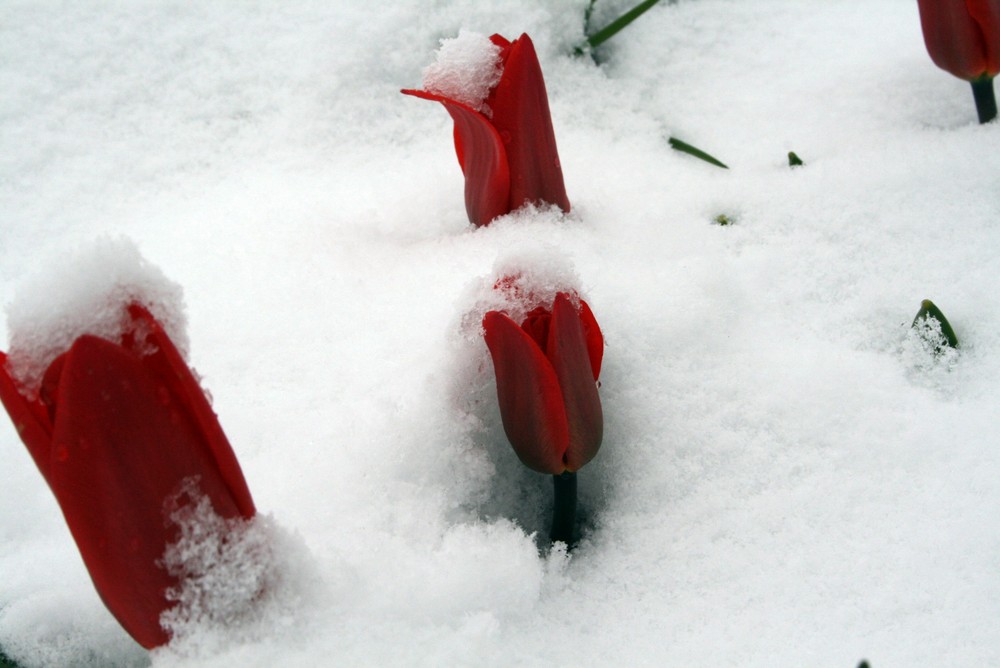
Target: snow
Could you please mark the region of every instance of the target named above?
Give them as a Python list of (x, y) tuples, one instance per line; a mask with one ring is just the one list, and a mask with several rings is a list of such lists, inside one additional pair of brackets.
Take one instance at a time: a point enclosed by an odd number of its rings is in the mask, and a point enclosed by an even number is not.
[(312, 567), (311, 557), (299, 538), (286, 532), (270, 517), (258, 515), (249, 520), (237, 517), (227, 520), (214, 513), (209, 498), (201, 494), (196, 480), (185, 480), (175, 497), (167, 499), (168, 518), (180, 529), (177, 541), (168, 545), (161, 566), (178, 579), (179, 585), (167, 591), (167, 597), (176, 604), (162, 614), (162, 623), (172, 636), (171, 651), (186, 658), (217, 652), (235, 642), (244, 642), (266, 635), (276, 626), (286, 632), (296, 621), (296, 611), (313, 597), (311, 589), (320, 586), (321, 580)]
[(488, 36), (462, 29), (457, 37), (441, 39), (441, 46), (436, 55), (436, 61), (423, 70), (423, 85), (425, 90), (465, 104), (473, 109), (489, 114), (486, 101), (491, 90), (499, 83), (503, 69), (500, 57), (500, 47), (492, 43)]
[[(147, 654), (120, 630), (97, 597), (53, 499), (10, 423), (0, 420), (0, 648), (24, 666), (505, 665), (828, 666), (999, 665), (1000, 438), (996, 430), (1000, 375), (998, 125), (978, 126), (968, 85), (933, 66), (924, 48), (912, 0), (663, 1), (588, 59), (567, 56), (581, 40), (585, 0), (361, 3), (187, 4), (154, 0), (106, 6), (8, 2), (0, 28), (0, 301), (7, 307), (0, 351), (16, 347), (19, 308), (47, 309), (73, 293), (39, 286), (31, 277), (61, 271), (60, 259), (103, 238), (124, 238), (184, 291), (190, 361), (208, 388), (261, 512), (274, 524), (288, 590), (241, 627), (193, 622), (178, 644)], [(570, 556), (546, 547), (552, 483), (519, 465), (500, 428), (485, 345), (469, 330), (498, 273), (546, 254), (572, 275), (608, 341), (600, 380), (606, 434), (599, 455), (579, 473), (584, 540)], [(398, 94), (416, 83), (442, 41), (463, 31), (532, 36), (543, 68), (572, 214), (529, 208), (476, 230), (467, 223), (450, 119)], [(961, 347), (941, 354), (909, 327), (923, 299), (932, 299), (951, 321)], [(724, 171), (668, 148), (671, 135), (704, 149), (731, 166)], [(599, 0), (598, 25), (633, 2)], [(789, 170), (788, 150), (806, 163)]]
[(158, 268), (144, 260), (134, 243), (124, 238), (114, 239), (101, 237), (73, 253), (40, 260), (41, 268), (18, 289), (18, 297), (6, 308), (10, 340), (8, 370), (29, 395), (37, 391), (45, 371), (54, 358), (67, 350), (75, 339), (84, 334), (91, 334), (117, 342), (132, 325), (125, 308), (132, 302), (142, 303), (157, 318), (182, 353), (187, 347), (182, 287), (169, 280)]

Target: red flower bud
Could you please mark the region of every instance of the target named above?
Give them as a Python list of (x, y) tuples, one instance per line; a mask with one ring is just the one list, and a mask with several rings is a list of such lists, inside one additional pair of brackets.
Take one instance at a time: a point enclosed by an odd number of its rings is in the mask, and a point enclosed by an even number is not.
[(89, 334), (80, 337), (48, 367), (36, 399), (25, 398), (9, 373), (6, 355), (0, 352), (0, 399), (58, 502), (100, 597), (128, 633), (147, 649), (162, 645), (170, 639), (160, 624), (160, 615), (171, 606), (166, 590), (179, 584), (159, 563), (167, 546), (178, 538), (177, 529), (165, 515), (165, 502), (180, 491), (184, 482), (193, 480), (222, 518), (253, 517), (256, 509), (236, 458), (200, 385), (159, 323), (144, 307), (134, 304), (127, 308), (133, 328), (118, 344)]
[(555, 474), (578, 470), (596, 455), (603, 437), (603, 419), (597, 384), (603, 353), (603, 335), (589, 307), (582, 299), (577, 308), (566, 294), (558, 293), (551, 308), (539, 307), (532, 311), (520, 326), (504, 313), (490, 310), (484, 317), (485, 340), (492, 356), (496, 373), (498, 402), (505, 432), (517, 455), (525, 465), (539, 472)]
[(503, 74), (485, 102), (492, 111), (491, 118), (459, 101), (423, 90), (403, 90), (402, 93), (442, 103), (455, 122), (454, 136), (457, 156), (465, 178), (465, 201), (469, 219), (475, 226), (483, 226), (498, 216), (508, 213), (527, 203), (545, 202), (557, 205), (564, 211), (570, 211), (558, 155), (543, 76), (532, 41), (525, 33), (511, 43), (497, 34), (490, 38), (501, 50)]
[(993, 78), (1000, 70), (1000, 0), (918, 0), (921, 23), (926, 47), (934, 63), (957, 77), (970, 81), (984, 77)]

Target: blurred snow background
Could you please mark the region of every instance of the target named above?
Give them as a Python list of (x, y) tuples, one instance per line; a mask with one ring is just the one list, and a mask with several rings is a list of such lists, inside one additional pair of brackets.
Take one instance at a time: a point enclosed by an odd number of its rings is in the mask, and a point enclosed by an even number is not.
[[(0, 421), (0, 648), (25, 666), (482, 665), (831, 666), (1000, 666), (1000, 409), (1000, 187), (1000, 127), (977, 125), (969, 86), (934, 67), (925, 52), (913, 0), (686, 0), (657, 6), (601, 50), (601, 65), (566, 55), (582, 37), (585, 0), (188, 3), (168, 0), (107, 4), (7, 0), (0, 16), (0, 303), (54, 299), (31, 291), (31, 277), (102, 236), (131, 238), (144, 257), (184, 289), (191, 361), (203, 377), (261, 510), (309, 549), (296, 561), (308, 592), (293, 615), (277, 610), (256, 636), (209, 629), (150, 656), (132, 642), (100, 604), (51, 495), (8, 421)], [(479, 363), (488, 358), (461, 333), (497, 264), (541, 253), (572, 268), (608, 339), (601, 389), (606, 425), (603, 451), (579, 474), (586, 536), (571, 557), (544, 547), (551, 481), (522, 468), (506, 444)], [(466, 221), (449, 117), (440, 106), (398, 94), (418, 84), (440, 41), (463, 30), (532, 36), (543, 64), (572, 214), (526, 211), (474, 231)], [(925, 297), (940, 305), (962, 341), (961, 354), (936, 360), (914, 342), (908, 325)], [(731, 165), (722, 171), (668, 148), (670, 135), (695, 144)], [(598, 0), (597, 25), (634, 3)], [(9, 350), (10, 334), (0, 326), (0, 349)], [(790, 149), (807, 165), (789, 170)]]

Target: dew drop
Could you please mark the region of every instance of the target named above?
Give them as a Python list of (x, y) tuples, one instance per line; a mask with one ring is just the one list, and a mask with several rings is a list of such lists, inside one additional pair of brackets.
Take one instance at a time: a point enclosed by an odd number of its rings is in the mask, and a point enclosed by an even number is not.
[(134, 536), (128, 541), (127, 548), (130, 553), (134, 553), (138, 552), (141, 544), (140, 538)]
[(69, 450), (64, 444), (60, 444), (55, 447), (54, 452), (54, 457), (56, 461), (61, 462), (66, 462), (69, 458)]
[(84, 451), (89, 450), (91, 446), (91, 443), (89, 439), (81, 437), (78, 440), (79, 449)]
[(512, 141), (512, 136), (509, 131), (503, 130), (500, 134), (501, 139), (504, 144), (508, 144)]

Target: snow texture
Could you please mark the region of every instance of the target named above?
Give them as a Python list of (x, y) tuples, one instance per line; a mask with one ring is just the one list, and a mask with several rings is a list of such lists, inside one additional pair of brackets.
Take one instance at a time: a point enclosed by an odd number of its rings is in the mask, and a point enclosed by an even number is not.
[[(184, 288), (190, 349), (262, 513), (301, 540), (264, 539), (284, 562), (281, 599), (228, 627), (194, 614), (176, 646), (147, 654), (119, 628), (96, 594), (50, 493), (9, 421), (0, 421), (0, 648), (22, 666), (818, 666), (827, 668), (1000, 665), (1000, 442), (997, 401), (1000, 391), (1000, 190), (1000, 124), (978, 125), (968, 84), (936, 68), (926, 53), (913, 0), (683, 0), (659, 3), (589, 58), (569, 55), (582, 40), (586, 0), (210, 3), (149, 0), (137, 4), (5, 2), (0, 32), (0, 300), (8, 307), (0, 351), (20, 345), (18, 309), (43, 308), (76, 289), (72, 281), (36, 288), (29, 277), (59, 272), (64, 254), (102, 237), (132, 239), (144, 257)], [(569, 279), (593, 310), (607, 340), (600, 389), (606, 428), (600, 453), (579, 473), (582, 542), (570, 555), (546, 547), (552, 481), (521, 467), (503, 434), (480, 322), (498, 276), (535, 258)], [(572, 214), (526, 208), (476, 230), (468, 224), (449, 115), (398, 94), (417, 80), (439, 44), (463, 31), (532, 36), (544, 73)], [(910, 326), (924, 298), (940, 306), (961, 342), (954, 352)], [(669, 136), (697, 145), (730, 165), (724, 171), (669, 148)], [(601, 27), (635, 2), (598, 0), (592, 22)], [(806, 163), (790, 170), (789, 150)]]
[(165, 514), (180, 533), (178, 540), (167, 547), (160, 566), (178, 579), (179, 585), (167, 592), (167, 597), (176, 604), (162, 614), (162, 625), (172, 636), (169, 646), (157, 652), (181, 661), (227, 647), (236, 640), (242, 644), (285, 633), (298, 622), (296, 613), (315, 593), (315, 587), (320, 586), (317, 574), (313, 572), (307, 550), (299, 538), (284, 531), (269, 517), (258, 515), (249, 520), (241, 518), (224, 519), (215, 513), (208, 498), (200, 492), (197, 480), (188, 479), (165, 504)]
[(132, 324), (126, 309), (133, 301), (145, 305), (161, 324), (183, 355), (187, 348), (186, 324), (181, 287), (143, 259), (134, 243), (125, 239), (101, 238), (81, 251), (52, 258), (43, 258), (39, 270), (18, 292), (18, 298), (7, 307), (7, 314), (10, 342), (8, 362), (10, 375), (22, 385), (26, 394), (31, 395), (37, 391), (45, 371), (55, 357), (67, 350), (78, 337), (88, 333), (117, 343)]
[(500, 47), (492, 43), (487, 36), (462, 29), (457, 37), (442, 39), (440, 47), (436, 54), (436, 61), (423, 70), (423, 85), (425, 90), (465, 104), (475, 110), (491, 116), (486, 100), (490, 92), (499, 82), (503, 69), (500, 57)]

